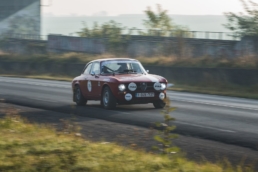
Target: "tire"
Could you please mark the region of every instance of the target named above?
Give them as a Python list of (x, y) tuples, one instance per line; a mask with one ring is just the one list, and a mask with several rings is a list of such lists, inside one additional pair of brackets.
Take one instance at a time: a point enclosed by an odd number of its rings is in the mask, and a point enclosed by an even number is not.
[(153, 102), (154, 107), (157, 109), (161, 109), (165, 107), (166, 103), (164, 101), (160, 100), (159, 101)]
[(79, 86), (76, 86), (74, 92), (74, 100), (78, 106), (82, 106), (86, 105), (87, 101), (87, 99), (86, 101), (83, 95), (82, 96), (81, 90)]
[(105, 87), (103, 91), (101, 99), (101, 103), (103, 107), (103, 108), (108, 109), (114, 109), (116, 106), (116, 100), (111, 91), (109, 87)]

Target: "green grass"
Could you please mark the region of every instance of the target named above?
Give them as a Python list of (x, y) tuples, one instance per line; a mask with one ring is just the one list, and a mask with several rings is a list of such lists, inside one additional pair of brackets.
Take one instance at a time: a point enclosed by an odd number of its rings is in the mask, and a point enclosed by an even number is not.
[(140, 172), (144, 171), (148, 172), (152, 171), (159, 172), (224, 172), (244, 172), (253, 171), (246, 167), (237, 166), (235, 169), (230, 163), (214, 164), (208, 162), (198, 163), (192, 162), (180, 156), (174, 156), (170, 158), (160, 155), (148, 153), (141, 150), (133, 150), (129, 148), (119, 146), (113, 143), (105, 144), (87, 141), (80, 137), (77, 137), (74, 133), (66, 134), (56, 132), (53, 128), (41, 125), (28, 123), (17, 116), (9, 115), (3, 119), (0, 119), (0, 170), (5, 172), (14, 171), (21, 172), (23, 171), (28, 172), (33, 171), (38, 172), (45, 171), (50, 172), (69, 171), (80, 172), (78, 171), (107, 172), (120, 172), (122, 171), (131, 172), (135, 171)]

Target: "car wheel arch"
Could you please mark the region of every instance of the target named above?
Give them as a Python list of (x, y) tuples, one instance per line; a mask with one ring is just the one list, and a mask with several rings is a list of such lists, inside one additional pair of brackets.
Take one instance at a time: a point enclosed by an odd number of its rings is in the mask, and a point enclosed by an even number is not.
[(107, 83), (104, 83), (101, 90), (101, 97), (102, 99), (104, 89), (107, 87), (108, 87), (113, 95), (114, 95), (114, 92), (112, 88), (111, 90), (111, 86)]
[[(74, 84), (73, 91), (73, 101), (75, 101), (75, 96), (76, 92), (75, 94), (76, 88), (79, 88), (81, 90), (79, 83), (75, 83), (77, 84)], [(86, 100), (84, 96), (82, 95), (84, 100)]]
[[(104, 83), (101, 90), (101, 97), (102, 97), (104, 89), (107, 87), (111, 88), (110, 87), (107, 83)], [(112, 91), (112, 90), (111, 89), (111, 91)]]
[[(112, 109), (116, 107), (117, 101), (115, 97), (114, 98), (113, 93), (111, 88), (108, 84), (104, 84), (101, 91), (101, 105), (106, 109)], [(104, 98), (103, 100), (105, 91), (106, 89), (108, 93), (109, 91), (109, 100), (107, 104), (107, 101), (105, 106), (104, 104)]]
[(78, 87), (80, 88), (80, 87), (79, 83), (75, 83), (73, 89), (74, 92), (77, 86)]

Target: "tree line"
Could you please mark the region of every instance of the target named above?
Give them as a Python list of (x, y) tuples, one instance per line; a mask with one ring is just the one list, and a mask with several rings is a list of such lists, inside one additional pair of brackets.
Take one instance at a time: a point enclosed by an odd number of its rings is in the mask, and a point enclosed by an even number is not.
[[(147, 31), (138, 30), (138, 35), (147, 36), (170, 36), (173, 31), (173, 36), (182, 36), (182, 33), (188, 33), (189, 29), (187, 26), (183, 26), (175, 24), (170, 17), (167, 10), (162, 9), (161, 5), (158, 4), (156, 7), (156, 11), (149, 7), (144, 11), (147, 18), (146, 20), (143, 20), (143, 24), (146, 30)], [(239, 13), (227, 12), (223, 14), (226, 16), (228, 22), (222, 25), (232, 31), (234, 36), (240, 37), (247, 36), (258, 36), (258, 3), (250, 0), (239, 0), (242, 4), (244, 11)], [(121, 25), (121, 24), (114, 21), (110, 21), (100, 25), (96, 21), (92, 28), (87, 27), (86, 23), (83, 22), (84, 26), (77, 34), (82, 37), (106, 37), (110, 38), (112, 42), (120, 42), (121, 35), (130, 35), (134, 31), (138, 29), (134, 28), (128, 28)]]

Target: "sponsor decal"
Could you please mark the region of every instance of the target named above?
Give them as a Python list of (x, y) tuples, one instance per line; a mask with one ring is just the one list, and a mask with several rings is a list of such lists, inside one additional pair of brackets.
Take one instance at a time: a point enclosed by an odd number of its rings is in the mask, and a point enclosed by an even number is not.
[(137, 89), (137, 85), (135, 83), (131, 83), (128, 85), (128, 89), (131, 91), (135, 91)]
[(154, 89), (158, 91), (161, 90), (161, 84), (158, 82), (157, 81), (154, 85)]
[(125, 99), (128, 101), (132, 100), (132, 95), (129, 93), (128, 93), (125, 95)]
[(87, 84), (88, 91), (91, 92), (92, 90), (92, 85), (90, 79)]

